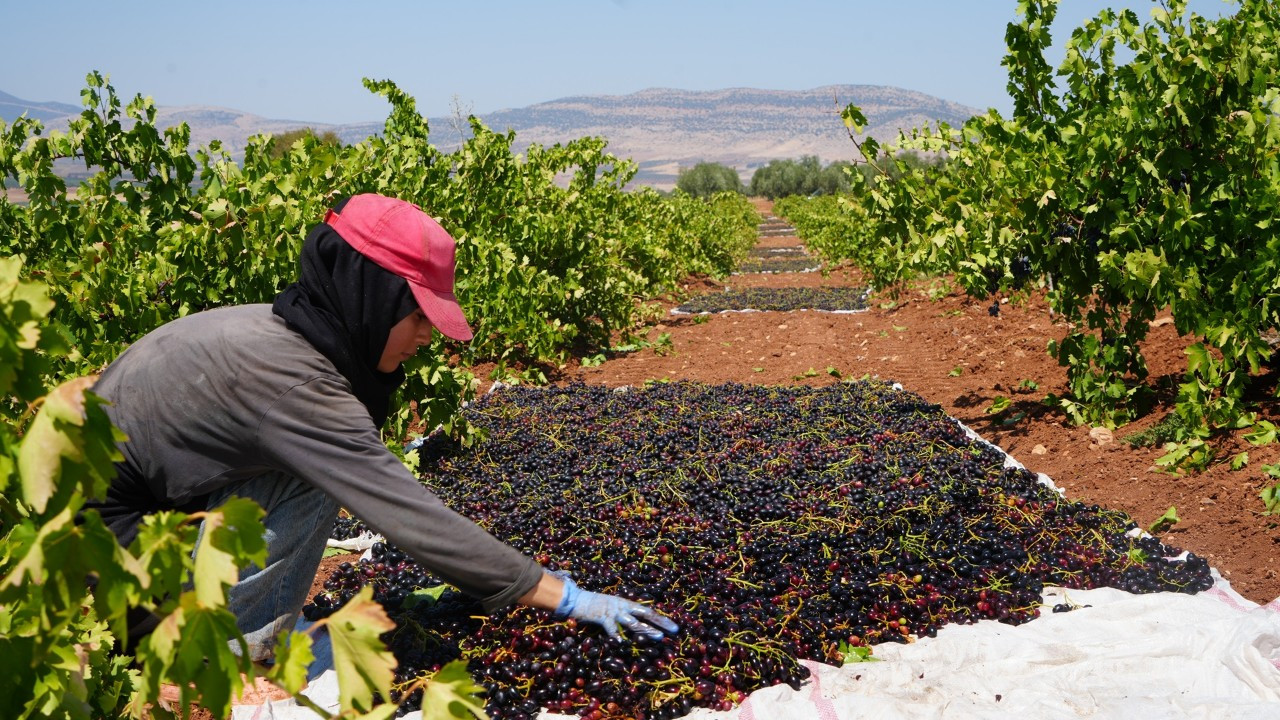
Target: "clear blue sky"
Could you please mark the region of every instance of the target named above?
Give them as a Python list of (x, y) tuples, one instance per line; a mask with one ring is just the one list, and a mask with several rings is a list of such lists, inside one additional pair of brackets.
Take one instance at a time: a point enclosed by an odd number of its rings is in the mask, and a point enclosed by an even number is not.
[[(384, 119), (387, 105), (361, 87), (361, 77), (388, 78), (417, 98), (419, 110), (430, 116), (449, 115), (455, 98), (464, 109), (480, 113), (580, 94), (624, 94), (654, 86), (698, 90), (738, 87), (797, 90), (832, 84), (896, 85), (980, 108), (1010, 109), (1001, 62), (1005, 25), (1015, 17), (1016, 0), (524, 0), (399, 2), (231, 0), (221, 2), (87, 1), (7, 2), (0, 34), (5, 59), (0, 68), (0, 90), (28, 100), (78, 103), (84, 76), (93, 68), (108, 74), (120, 95), (149, 94), (159, 105), (216, 104), (274, 118), (336, 123)], [(1058, 48), (1071, 29), (1103, 7), (1131, 7), (1145, 20), (1155, 3), (1148, 0), (1063, 0), (1054, 29)], [(1215, 18), (1236, 7), (1221, 0), (1191, 0), (1190, 9)]]

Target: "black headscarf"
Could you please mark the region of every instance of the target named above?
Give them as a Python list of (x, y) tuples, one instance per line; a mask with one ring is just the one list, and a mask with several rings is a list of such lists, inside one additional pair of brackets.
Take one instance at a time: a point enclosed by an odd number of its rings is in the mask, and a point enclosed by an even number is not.
[(386, 421), (390, 396), (406, 377), (401, 367), (388, 374), (376, 370), (392, 327), (418, 308), (407, 281), (379, 266), (356, 251), (329, 225), (322, 223), (311, 230), (302, 247), (299, 279), (276, 296), (272, 309), (336, 366), (337, 370), (350, 381), (355, 395), (368, 410), (376, 426), (380, 427)]

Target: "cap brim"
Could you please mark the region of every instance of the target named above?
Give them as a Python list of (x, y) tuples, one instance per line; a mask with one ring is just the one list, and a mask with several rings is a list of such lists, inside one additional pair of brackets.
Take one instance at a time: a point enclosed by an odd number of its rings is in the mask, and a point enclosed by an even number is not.
[(436, 329), (449, 338), (460, 341), (468, 341), (472, 339), (473, 333), (467, 322), (455, 295), (451, 293), (435, 291), (410, 281), (411, 289), (420, 307)]

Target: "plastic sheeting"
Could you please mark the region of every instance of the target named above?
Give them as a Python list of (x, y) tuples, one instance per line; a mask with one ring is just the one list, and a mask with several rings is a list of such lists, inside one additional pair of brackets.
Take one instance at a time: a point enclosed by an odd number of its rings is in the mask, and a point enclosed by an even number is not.
[[(914, 718), (1237, 718), (1280, 719), (1280, 599), (1263, 608), (1240, 597), (1220, 577), (1214, 588), (1194, 596), (1169, 593), (1135, 595), (1109, 588), (1085, 591), (1047, 588), (1042, 617), (1015, 627), (988, 620), (973, 625), (945, 627), (934, 637), (912, 643), (875, 645), (876, 662), (850, 664), (839, 668), (808, 662), (814, 676), (797, 692), (786, 686), (759, 690), (731, 712), (695, 711), (689, 718), (776, 719)], [(1084, 607), (1062, 614), (1048, 609), (1066, 598)]]
[(331, 538), (327, 540), (326, 547), (344, 550), (350, 552), (364, 552), (372, 548), (372, 546), (378, 542), (384, 542), (385, 538), (381, 535), (370, 531), (366, 531), (355, 537), (342, 540)]

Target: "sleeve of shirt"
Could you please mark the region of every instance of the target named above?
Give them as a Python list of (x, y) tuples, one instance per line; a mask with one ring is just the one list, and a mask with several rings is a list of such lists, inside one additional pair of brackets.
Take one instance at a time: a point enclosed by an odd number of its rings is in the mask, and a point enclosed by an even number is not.
[(447, 506), (436, 495), (418, 481), (384, 445), (364, 406), (343, 386), (333, 379), (320, 377), (294, 387), (280, 397), (262, 417), (258, 434), (261, 452), (270, 463), (318, 487), (430, 571), (480, 601), (487, 612), (511, 604), (534, 587), (542, 576), (541, 566)]

